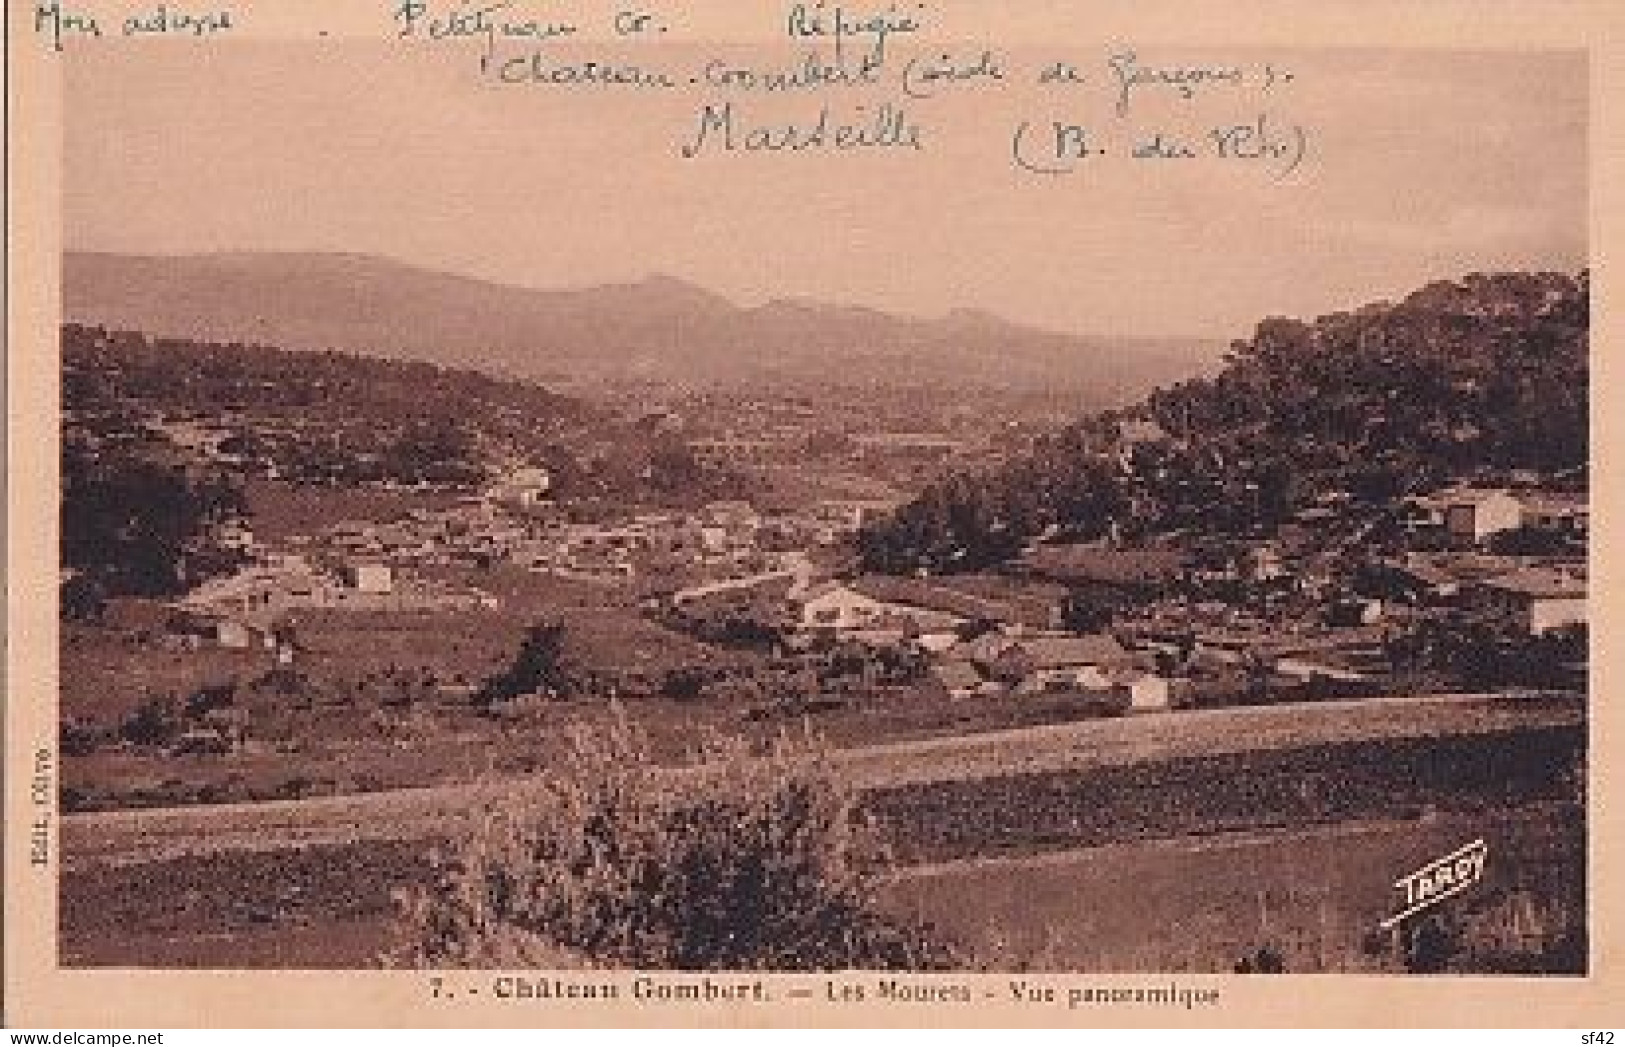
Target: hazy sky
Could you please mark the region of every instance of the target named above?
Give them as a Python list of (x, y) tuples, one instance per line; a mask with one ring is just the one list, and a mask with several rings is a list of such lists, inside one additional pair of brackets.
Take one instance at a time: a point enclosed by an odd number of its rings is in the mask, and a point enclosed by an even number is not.
[[(1179, 55), (1140, 48), (1146, 60), (1272, 61), (1296, 78), (1269, 98), (1217, 89), (1192, 102), (1161, 95), (1138, 102), (1125, 121), (1112, 114), (1107, 42), (1062, 48), (1092, 82), (1072, 95), (1020, 86), (906, 104), (928, 147), (918, 154), (677, 156), (712, 92), (573, 91), (483, 83), (465, 54), (431, 55), (348, 41), (331, 45), (235, 43), (209, 49), (150, 46), (85, 51), (66, 62), (65, 241), (72, 248), (142, 253), (277, 249), (364, 252), (520, 285), (569, 288), (669, 272), (748, 304), (776, 297), (811, 297), (932, 315), (965, 305), (1048, 326), (1097, 333), (1241, 336), (1264, 314), (1308, 315), (1402, 293), (1432, 278), (1497, 267), (1579, 268), (1586, 256), (1586, 68), (1580, 54), (1353, 52)], [(1247, 120), (1264, 111), (1307, 128), (1311, 148), (1302, 168), (1283, 180), (1247, 163), (1102, 161), (1068, 178), (1022, 174), (1009, 163), (1010, 135), (1020, 120), (1079, 122), (1110, 144), (1162, 129), (1193, 134), (1214, 123)], [(733, 94), (738, 112), (815, 119), (820, 106), (880, 102), (840, 93), (780, 100)], [(1004, 61), (1025, 79), (1053, 53), (1027, 50)], [(668, 65), (687, 74), (712, 52), (674, 50)], [(760, 66), (789, 66), (796, 53), (781, 47), (751, 59)]]

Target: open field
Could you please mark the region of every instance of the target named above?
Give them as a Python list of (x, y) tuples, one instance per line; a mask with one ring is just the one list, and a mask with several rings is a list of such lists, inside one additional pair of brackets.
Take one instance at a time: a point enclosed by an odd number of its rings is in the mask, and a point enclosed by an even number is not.
[[(138, 631), (67, 624), (63, 634), (62, 716), (111, 731), (143, 703), (167, 695), (179, 702), (205, 688), (229, 688), (236, 710), (249, 717), (249, 746), (232, 754), (176, 756), (162, 748), (106, 746), (64, 759), (63, 798), (68, 811), (288, 798), (466, 782), (491, 774), (522, 776), (547, 765), (565, 725), (591, 723), (609, 714), (602, 701), (545, 703), (516, 720), (492, 719), (472, 708), (465, 691), (511, 664), (529, 625), (554, 619), (568, 623), (563, 655), (567, 665), (604, 666), (656, 678), (672, 667), (748, 662), (759, 656), (709, 647), (646, 619), (630, 600), (598, 586), (515, 570), (442, 572), (447, 583), (477, 586), (502, 598), (501, 607), (455, 614), (310, 609), (295, 616), (301, 650), (293, 692), (271, 683), (271, 653), (261, 650), (173, 649), (141, 637)], [(691, 748), (701, 731), (742, 721), (738, 707), (653, 701), (640, 703), (637, 714), (657, 750), (674, 758)], [(386, 705), (395, 678), (463, 687), (463, 694), (413, 693), (406, 704)]]
[[(1141, 716), (837, 750), (838, 764), (857, 788), (876, 794), (875, 805), (883, 817), (889, 816), (889, 797), (904, 797), (895, 806), (904, 811), (939, 806), (945, 810), (931, 835), (946, 839), (956, 825), (1003, 824), (997, 810), (985, 821), (954, 814), (961, 804), (1012, 802), (999, 794), (1001, 783), (1019, 782), (1016, 809), (1030, 809), (1033, 792), (1062, 798), (1055, 815), (1064, 823), (1083, 816), (1070, 810), (1077, 775), (1113, 775), (1148, 791), (1149, 812), (1166, 808), (1155, 796), (1164, 786), (1143, 768), (1174, 768), (1181, 780), (1199, 781), (1207, 759), (1226, 774), (1274, 752), (1284, 761), (1310, 760), (1320, 778), (1332, 781), (1360, 771), (1337, 757), (1336, 746), (1357, 743), (1380, 746), (1391, 739), (1405, 756), (1405, 776), (1438, 745), (1450, 749), (1460, 737), (1483, 737), (1505, 760), (1525, 738), (1556, 731), (1568, 742), (1553, 743), (1553, 762), (1583, 742), (1583, 711), (1576, 702), (1510, 703), (1491, 696), (1450, 695), (1401, 701), (1326, 703), (1297, 707), (1264, 707)], [(523, 803), (527, 790), (523, 778), (500, 778), (469, 784), (273, 802), (70, 815), (63, 820), (63, 853), (68, 865), (129, 858), (368, 839), (423, 839), (454, 832), (459, 823), (491, 805)], [(1294, 810), (1339, 800), (1335, 789), (1328, 787), (1306, 793)], [(1190, 832), (1198, 815), (1194, 811), (1175, 831)], [(1556, 773), (1543, 765), (1531, 774)], [(1278, 783), (1277, 792), (1298, 787)]]
[[(1535, 916), (1514, 929), (1510, 941), (1489, 942), (1491, 928), (1477, 931), (1478, 954), (1466, 959), (1471, 970), (1510, 968), (1518, 955), (1561, 949), (1560, 936), (1584, 925), (1584, 819), (1577, 808), (1559, 803), (1530, 805), (1487, 813), (1448, 813), (1415, 820), (1358, 822), (1293, 830), (1174, 839), (1061, 851), (1033, 857), (970, 860), (905, 869), (886, 889), (895, 910), (920, 918), (1002, 969), (1197, 972), (1225, 971), (1265, 946), (1282, 957), (1287, 972), (1393, 971), (1397, 962), (1377, 924), (1396, 910), (1395, 879), (1470, 841), (1483, 838), (1489, 848), (1485, 880), (1447, 909), (1470, 925), (1502, 905), (1525, 906)], [(1490, 955), (1492, 943), (1512, 955)]]
[(1517, 803), (1573, 800), (1584, 759), (1584, 733), (1571, 726), (1471, 734), (1320, 743), (1198, 757), (1155, 759), (978, 779), (947, 778), (874, 789), (867, 803), (889, 829), (902, 861), (925, 862), (1164, 838), (1398, 817), (1427, 817), (1441, 810), (1492, 811)]
[(322, 486), (252, 478), (245, 481), (244, 490), (256, 535), (262, 541), (276, 542), (292, 535), (310, 535), (342, 522), (361, 520), (387, 521), (401, 517), (414, 510), (439, 510), (455, 503), (456, 495), (442, 491), (394, 491), (351, 485)]
[(376, 966), (377, 953), (387, 944), (392, 911), (391, 891), (424, 872), (425, 851), (420, 845), (369, 843), (175, 859), (152, 864), (109, 866), (63, 872), (60, 893), (60, 950), (64, 966), (83, 966), (299, 968)]
[[(921, 915), (995, 966), (1142, 969), (1170, 964), (1208, 970), (1235, 946), (1285, 949), (1297, 969), (1351, 965), (1350, 936), (1413, 863), (1481, 835), (1491, 841), (1492, 865), (1522, 854), (1509, 887), (1571, 909), (1583, 887), (1583, 824), (1573, 800), (1585, 748), (1579, 711), (1550, 706), (1519, 709), (1520, 727), (1492, 700), (1459, 697), (1416, 703), (1409, 736), (1375, 734), (1382, 719), (1405, 721), (1405, 710), (1374, 707), (1232, 710), (1187, 720), (1184, 734), (1152, 717), (999, 733), (979, 741), (901, 743), (846, 752), (838, 757), (893, 840), (898, 864), (887, 895), (900, 910)], [(65, 817), (61, 921), (64, 962), (89, 965), (355, 966), (371, 963), (388, 942), (392, 891), (422, 875), (430, 851), (479, 811), (524, 804), (522, 781), (275, 803)], [(1099, 906), (1082, 919), (1069, 916), (1070, 899), (1141, 890), (1145, 904)], [(1210, 950), (1183, 956), (1176, 949), (1203, 920), (1213, 921)], [(1010, 771), (986, 773), (997, 761), (985, 749), (1004, 755)], [(1153, 924), (1126, 923), (1128, 910), (1147, 913)], [(989, 903), (963, 906), (970, 893)]]
[[(1390, 953), (1367, 950), (1371, 930), (1393, 907), (1393, 879), (1469, 840), (1485, 837), (1490, 855), (1487, 880), (1469, 901), (1480, 911), (1489, 900), (1518, 899), (1575, 918), (1584, 908), (1583, 829), (1572, 807), (1534, 805), (1483, 815), (1452, 814), (1417, 820), (1365, 822), (1213, 837), (1159, 840), (1027, 857), (953, 862), (901, 869), (881, 891), (889, 909), (929, 922), (936, 933), (967, 947), (980, 964), (996, 970), (1222, 971), (1263, 945), (1279, 951), (1290, 971), (1396, 969)], [(392, 944), (393, 892), (424, 873), (426, 849), (418, 844), (377, 842), (260, 853), (227, 853), (139, 866), (105, 866), (64, 874), (62, 892), (62, 955), (65, 966), (340, 968), (373, 966)], [(1521, 933), (1551, 935), (1537, 923)]]
[(999, 777), (1044, 772), (1365, 741), (1469, 735), (1545, 727), (1571, 727), (1584, 723), (1584, 700), (1576, 696), (1525, 698), (1499, 695), (1447, 694), (1155, 713), (971, 734), (958, 734), (851, 749), (843, 758), (866, 787)]
[(163, 650), (126, 632), (63, 622), (61, 636), (60, 715), (111, 725), (127, 716), (152, 694), (187, 693), (215, 682), (264, 671), (266, 659), (258, 652), (215, 648), (193, 651)]

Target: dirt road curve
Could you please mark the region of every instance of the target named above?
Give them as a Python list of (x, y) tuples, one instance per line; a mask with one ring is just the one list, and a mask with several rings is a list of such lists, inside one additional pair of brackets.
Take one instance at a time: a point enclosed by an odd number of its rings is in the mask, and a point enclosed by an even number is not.
[[(1373, 739), (1458, 735), (1581, 723), (1585, 713), (1581, 700), (1527, 702), (1476, 695), (1440, 695), (1392, 699), (1157, 714), (881, 745), (839, 751), (835, 759), (862, 789), (952, 780), (967, 780), (1063, 769)], [(65, 870), (236, 850), (267, 850), (374, 839), (411, 840), (444, 837), (486, 812), (520, 806), (537, 790), (534, 779), (518, 779), (302, 800), (71, 815), (62, 819), (62, 851)]]

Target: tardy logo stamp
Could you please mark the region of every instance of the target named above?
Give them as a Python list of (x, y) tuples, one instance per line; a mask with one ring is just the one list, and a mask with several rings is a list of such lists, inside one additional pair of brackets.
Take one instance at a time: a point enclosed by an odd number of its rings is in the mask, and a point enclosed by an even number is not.
[(1397, 913), (1383, 920), (1380, 925), (1384, 929), (1391, 929), (1406, 919), (1463, 891), (1482, 880), (1487, 860), (1487, 842), (1481, 838), (1425, 865), (1419, 869), (1395, 881), (1394, 886), (1403, 894), (1403, 908)]

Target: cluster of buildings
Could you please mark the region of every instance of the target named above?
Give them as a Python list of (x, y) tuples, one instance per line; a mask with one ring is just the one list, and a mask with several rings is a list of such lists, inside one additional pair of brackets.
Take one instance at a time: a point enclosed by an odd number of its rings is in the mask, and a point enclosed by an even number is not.
[[(1045, 534), (994, 575), (967, 578), (834, 577), (819, 549), (837, 549), (891, 503), (829, 500), (786, 514), (765, 514), (746, 501), (715, 501), (691, 511), (648, 512), (601, 522), (571, 520), (553, 500), (547, 470), (515, 462), (482, 493), (389, 520), (344, 522), (297, 540), (286, 553), (258, 549), (242, 527), (221, 536), (251, 555), (251, 567), (201, 586), (181, 604), (225, 645), (276, 644), (277, 623), (302, 607), (457, 611), (495, 602), (479, 591), (434, 585), (423, 579), (437, 566), (506, 564), (563, 577), (639, 588), (661, 612), (678, 621), (756, 621), (803, 647), (826, 637), (922, 653), (934, 678), (954, 697), (1080, 692), (1111, 696), (1126, 709), (1165, 709), (1183, 704), (1192, 671), (1234, 672), (1264, 662), (1283, 679), (1361, 684), (1380, 680), (1382, 636), (1424, 617), (1478, 620), (1500, 632), (1536, 636), (1586, 622), (1585, 539), (1590, 527), (1586, 497), (1527, 486), (1458, 487), (1376, 508), (1336, 492), (1319, 498), (1267, 537), (1174, 541), (1126, 548), (1117, 536), (1083, 545)], [(1505, 552), (1500, 539), (1513, 531), (1549, 537), (1557, 551), (1534, 555)], [(1378, 516), (1399, 521), (1398, 538), (1371, 539)], [(1103, 622), (1072, 613), (1079, 604), (1112, 608)]]
[(653, 586), (672, 588), (688, 582), (719, 579), (784, 568), (809, 548), (832, 545), (852, 535), (880, 506), (867, 502), (822, 502), (798, 514), (766, 516), (744, 501), (715, 501), (691, 512), (649, 512), (603, 522), (570, 521), (532, 485), (518, 489), (504, 482), (485, 495), (465, 497), (445, 509), (417, 509), (394, 521), (346, 521), (300, 541), (306, 548), (322, 548), (343, 559), (371, 558), (399, 566), (488, 565), (501, 562), (577, 580), (612, 583), (648, 580)]
[(790, 646), (808, 648), (825, 639), (855, 641), (871, 648), (910, 647), (925, 655), (931, 675), (955, 698), (1066, 692), (1095, 692), (1105, 700), (1120, 698), (1124, 708), (1163, 709), (1176, 702), (1173, 681), (1157, 674), (1155, 652), (1129, 649), (1112, 636), (1101, 633), (1081, 635), (1058, 627), (1059, 604), (1035, 593), (1011, 592), (992, 598), (928, 580), (879, 576), (821, 580), (810, 570), (769, 573), (687, 589), (672, 595), (672, 603), (686, 615), (754, 613), (781, 631)]
[[(1135, 710), (1185, 705), (1195, 679), (1267, 679), (1273, 687), (1313, 686), (1354, 695), (1383, 685), (1395, 671), (1393, 638), (1428, 620), (1446, 629), (1474, 622), (1509, 640), (1545, 635), (1587, 623), (1585, 542), (1590, 517), (1584, 494), (1526, 488), (1463, 486), (1377, 508), (1338, 492), (1318, 499), (1268, 537), (1178, 540), (1131, 549), (1111, 540), (1070, 544), (1047, 534), (996, 573), (978, 576), (821, 578), (814, 572), (783, 568), (691, 587), (673, 594), (670, 604), (692, 622), (710, 615), (758, 618), (797, 644), (832, 636), (877, 647), (908, 646), (924, 655), (934, 676), (955, 697), (1034, 694), (1058, 690), (1118, 694)], [(1514, 530), (1553, 540), (1542, 553), (1502, 552), (1498, 539)], [(1379, 536), (1378, 521), (1385, 517), (1402, 525)]]
[(305, 608), (399, 611), (455, 610), (494, 605), (496, 599), (478, 590), (430, 582), (436, 568), (503, 564), (580, 581), (614, 584), (644, 583), (657, 590), (777, 572), (806, 572), (809, 563), (806, 550), (841, 542), (885, 505), (861, 501), (820, 503), (794, 515), (767, 516), (745, 501), (715, 501), (691, 512), (644, 513), (605, 522), (570, 521), (549, 498), (546, 470), (521, 467), (504, 472), (482, 495), (461, 497), (443, 508), (418, 508), (391, 520), (348, 520), (287, 540), (283, 549), (263, 547), (241, 520), (225, 521), (216, 528), (216, 541), (242, 553), (247, 564), (233, 574), (209, 580), (177, 603), (198, 635), (235, 648), (264, 641), (269, 648), (276, 623)]
[(1406, 500), (1407, 526), (1414, 532), (1440, 534), (1452, 548), (1467, 549), (1477, 548), (1497, 535), (1522, 529), (1583, 542), (1589, 533), (1589, 505), (1585, 494), (1510, 487), (1456, 487), (1435, 493)]
[(265, 550), (238, 572), (203, 582), (175, 604), (182, 633), (234, 648), (261, 646), (276, 651), (280, 664), (293, 661), (292, 625), (302, 611), (339, 610), (390, 612), (460, 611), (497, 608), (499, 599), (478, 590), (440, 585), (421, 579), (401, 579), (390, 564), (376, 560), (341, 561)]
[(1361, 586), (1369, 594), (1368, 603), (1382, 607), (1384, 601), (1420, 611), (1450, 611), (1503, 632), (1535, 636), (1587, 622), (1587, 566), (1582, 560), (1517, 557), (1476, 554), (1413, 554), (1374, 562)]
[(890, 432), (860, 433), (825, 439), (815, 432), (797, 430), (787, 434), (780, 432), (749, 436), (723, 435), (691, 439), (687, 445), (699, 461), (712, 466), (735, 467), (742, 465), (766, 467), (793, 465), (812, 454), (826, 460), (836, 460), (859, 472), (896, 478), (911, 476), (920, 470), (949, 465), (972, 456), (985, 455), (991, 449), (984, 443), (951, 434), (934, 432)]

